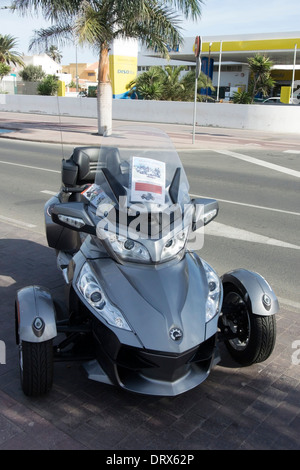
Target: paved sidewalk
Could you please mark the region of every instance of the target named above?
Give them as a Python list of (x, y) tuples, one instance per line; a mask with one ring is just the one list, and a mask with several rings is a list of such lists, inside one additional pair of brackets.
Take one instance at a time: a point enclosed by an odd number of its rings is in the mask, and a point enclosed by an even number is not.
[[(0, 340), (6, 343), (6, 364), (0, 364), (0, 450), (39, 449), (69, 449), (84, 450), (95, 449), (117, 451), (128, 450), (164, 450), (174, 454), (176, 450), (229, 449), (300, 449), (300, 314), (295, 310), (282, 309), (277, 318), (277, 343), (272, 356), (264, 363), (245, 368), (238, 367), (221, 346), (222, 360), (203, 384), (188, 393), (172, 398), (163, 398), (134, 395), (104, 384), (88, 381), (79, 363), (55, 363), (54, 384), (52, 390), (46, 397), (31, 399), (24, 396), (20, 386), (18, 366), (18, 352), (15, 344), (14, 329), (14, 301), (17, 290), (29, 284), (39, 284), (48, 287), (54, 295), (61, 295), (63, 282), (57, 270), (54, 252), (47, 247), (45, 236), (1, 222), (0, 228)], [(44, 125), (28, 121), (28, 116), (20, 115), (18, 120), (20, 127), (13, 137), (19, 136), (34, 139), (45, 139), (59, 135), (59, 131), (46, 126), (44, 116), (39, 118)], [(78, 123), (71, 129), (71, 120), (66, 120), (64, 133), (72, 140), (82, 139), (85, 134), (90, 139), (93, 126), (78, 135)], [(183, 126), (174, 131), (177, 145), (181, 145), (191, 131)], [(0, 129), (17, 123), (16, 116), (8, 118), (8, 113), (0, 113)], [(231, 132), (241, 140), (250, 137), (246, 134)], [(270, 136), (264, 135), (264, 144), (268, 144)], [(208, 134), (219, 133), (209, 129)], [(2, 114), (6, 114), (6, 124)]]
[[(126, 126), (143, 125), (161, 128), (169, 135), (177, 149), (212, 149), (225, 148), (231, 149), (244, 147), (249, 148), (284, 148), (299, 149), (300, 143), (300, 134), (276, 134), (264, 131), (259, 132), (242, 129), (215, 128), (195, 126), (195, 138), (193, 143), (193, 126), (173, 124), (149, 123), (142, 123), (127, 121), (113, 121), (113, 129), (120, 126)], [(102, 136), (97, 135), (97, 120), (92, 118), (83, 118), (67, 116), (56, 116), (48, 115), (2, 112), (0, 107), (0, 137), (13, 139), (63, 144), (86, 145), (100, 145)]]
[(10, 225), (0, 224), (0, 295), (1, 299), (0, 338), (6, 345), (6, 364), (0, 364), (0, 450), (11, 449), (53, 449), (158, 450), (241, 449), (300, 449), (300, 365), (292, 364), (292, 356), (300, 363), (300, 356), (293, 347), (293, 342), (300, 341), (300, 313), (286, 310), (281, 311), (277, 318), (278, 336), (275, 350), (270, 358), (264, 363), (245, 368), (238, 367), (221, 347), (222, 361), (203, 384), (186, 394), (173, 398), (162, 398), (134, 395), (104, 384), (88, 381), (79, 363), (55, 363), (54, 385), (52, 391), (45, 397), (32, 399), (24, 396), (19, 385), (18, 356), (14, 334), (14, 302), (16, 291), (29, 284), (39, 284), (48, 287), (54, 295), (60, 295), (63, 283), (56, 266), (54, 253), (46, 245), (45, 237), (23, 229), (17, 229)]

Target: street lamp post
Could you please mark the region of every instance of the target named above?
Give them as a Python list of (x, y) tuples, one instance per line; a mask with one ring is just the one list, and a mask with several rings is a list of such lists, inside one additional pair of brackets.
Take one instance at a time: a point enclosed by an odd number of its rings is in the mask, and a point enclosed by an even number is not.
[(200, 58), (202, 46), (202, 38), (198, 35), (195, 40), (195, 50), (196, 64), (195, 85), (194, 105), (193, 126), (193, 145), (195, 142), (195, 135), (196, 115), (197, 98), (198, 78), (199, 77), (201, 70), (201, 58)]
[(76, 75), (76, 92), (80, 91), (79, 90), (78, 79), (78, 63), (77, 48), (77, 44), (75, 45), (76, 59), (76, 73), (75, 71)]
[[(213, 43), (211, 41), (209, 45), (209, 50), (208, 63), (207, 80), (209, 79), (210, 67), (210, 59), (211, 51), (211, 47)], [(208, 86), (206, 86), (206, 103), (208, 100)]]
[(219, 100), (219, 96), (220, 82), (221, 68), (222, 52), (222, 41), (220, 41), (220, 48), (219, 59), (218, 76), (217, 94), (217, 103)]
[(290, 104), (293, 104), (293, 94), (295, 78), (295, 74), (296, 58), (297, 48), (297, 44), (295, 44), (294, 53), (293, 71), (292, 77), (291, 94), (290, 100)]

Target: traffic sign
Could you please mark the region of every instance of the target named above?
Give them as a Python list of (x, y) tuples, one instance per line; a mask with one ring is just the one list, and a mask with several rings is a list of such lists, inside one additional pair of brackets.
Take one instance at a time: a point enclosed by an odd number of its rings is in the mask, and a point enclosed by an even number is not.
[(199, 57), (201, 53), (202, 47), (202, 38), (200, 36), (196, 36), (195, 40), (195, 44), (194, 49), (195, 57)]

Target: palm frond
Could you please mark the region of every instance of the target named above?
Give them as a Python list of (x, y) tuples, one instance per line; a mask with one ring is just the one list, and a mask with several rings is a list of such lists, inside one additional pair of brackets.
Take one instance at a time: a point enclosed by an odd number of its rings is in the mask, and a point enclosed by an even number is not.
[(111, 15), (107, 9), (96, 9), (89, 4), (91, 3), (85, 0), (82, 4), (74, 23), (74, 33), (78, 39), (78, 43), (81, 44), (87, 43), (92, 46), (99, 48), (99, 45), (105, 43), (109, 43), (113, 40), (112, 23), (112, 19)]
[(130, 20), (130, 18), (125, 18), (117, 32), (121, 36), (139, 38), (141, 43), (147, 47), (157, 51), (159, 53), (164, 57), (169, 57), (169, 49), (177, 46), (183, 42), (183, 38), (181, 34), (180, 21), (179, 16), (171, 9), (169, 7), (160, 5), (157, 1), (150, 0), (143, 2), (142, 13), (140, 17), (135, 16), (135, 21)]
[(62, 46), (74, 41), (74, 34), (72, 25), (64, 24), (60, 25), (55, 25), (48, 28), (37, 30), (34, 31), (34, 36), (31, 40), (29, 46), (29, 50), (34, 50), (43, 51), (48, 49), (52, 45), (60, 44)]
[(201, 8), (203, 4), (203, 0), (169, 0), (168, 4), (169, 3), (172, 7), (172, 5), (179, 11), (183, 14), (186, 19), (190, 18), (194, 20), (201, 17)]
[(23, 66), (24, 65), (23, 61), (21, 57), (21, 54), (14, 50), (12, 49), (17, 46), (17, 42), (16, 38), (10, 35), (0, 35), (0, 62), (4, 63), (9, 64), (11, 63), (15, 65), (19, 65)]
[(21, 14), (24, 14), (30, 11), (37, 14), (42, 13), (46, 20), (59, 21), (63, 18), (68, 19), (76, 13), (80, 7), (82, 0), (14, 0), (12, 4), (12, 9), (20, 11)]

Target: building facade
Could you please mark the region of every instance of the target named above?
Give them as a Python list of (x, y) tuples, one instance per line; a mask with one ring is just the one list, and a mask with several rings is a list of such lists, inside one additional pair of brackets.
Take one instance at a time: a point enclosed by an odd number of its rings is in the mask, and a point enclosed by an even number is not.
[[(249, 79), (248, 59), (258, 54), (265, 55), (273, 61), (272, 76), (276, 81), (276, 85), (273, 91), (273, 95), (280, 95), (280, 90), (282, 86), (291, 86), (293, 80), (300, 80), (300, 31), (295, 32), (237, 35), (202, 37), (202, 49), (201, 53), (202, 65), (202, 69), (206, 74), (207, 70), (207, 62), (213, 63), (210, 73), (214, 86), (219, 88), (219, 96), (225, 98), (226, 94), (230, 94), (237, 89), (247, 90)], [(178, 51), (171, 54), (172, 59), (187, 61), (195, 60), (194, 50), (195, 38), (186, 38), (184, 44)]]

